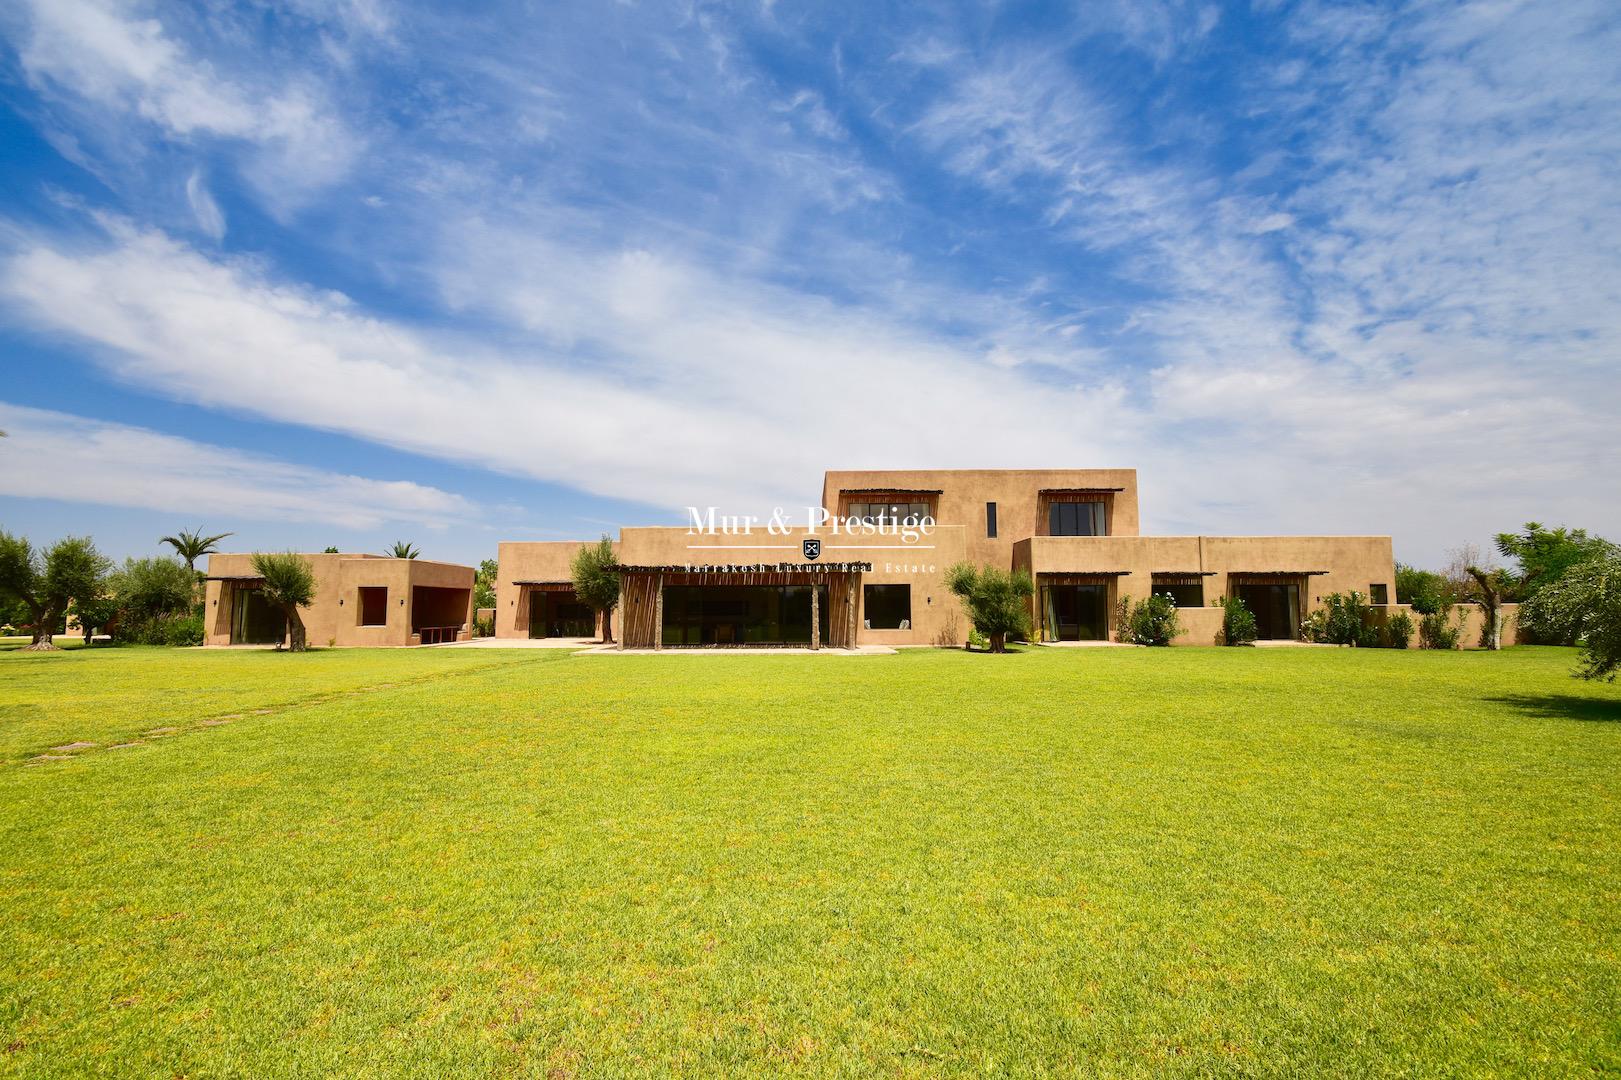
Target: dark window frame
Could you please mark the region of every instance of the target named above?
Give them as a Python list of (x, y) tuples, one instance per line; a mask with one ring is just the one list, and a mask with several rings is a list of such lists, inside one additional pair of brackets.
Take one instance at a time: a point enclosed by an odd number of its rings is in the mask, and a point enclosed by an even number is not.
[[(1156, 595), (1170, 595), (1177, 608), (1205, 607), (1204, 591), (1204, 583), (1202, 579), (1192, 581), (1172, 575), (1162, 577), (1156, 576), (1152, 581), (1151, 592)], [(1189, 590), (1196, 590), (1197, 603), (1185, 603)]]
[[(873, 630), (899, 630), (912, 628), (911, 584), (907, 583), (869, 583), (863, 585), (863, 628)], [(888, 619), (894, 625), (880, 625), (872, 619), (874, 591), (881, 591), (884, 596), (904, 596), (904, 606), (892, 608), (896, 601), (892, 600), (879, 604), (879, 611), (895, 610), (899, 613)], [(906, 627), (901, 626), (902, 621), (906, 623)]]
[(989, 500), (986, 504), (986, 538), (998, 538), (997, 503)]
[(1389, 594), (1388, 583), (1371, 583), (1369, 587), (1369, 603), (1373, 605), (1382, 606), (1389, 604)]
[[(1108, 536), (1108, 510), (1105, 500), (1092, 500), (1056, 500), (1048, 503), (1048, 536)], [(1083, 517), (1089, 531), (1081, 531)], [(1081, 507), (1088, 508), (1083, 515)]]

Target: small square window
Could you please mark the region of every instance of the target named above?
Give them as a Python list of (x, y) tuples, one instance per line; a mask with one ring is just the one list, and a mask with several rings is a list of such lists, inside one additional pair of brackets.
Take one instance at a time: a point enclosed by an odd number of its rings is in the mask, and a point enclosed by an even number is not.
[(1376, 583), (1369, 586), (1370, 603), (1374, 605), (1386, 605), (1389, 603), (1388, 596), (1388, 585), (1385, 583)]

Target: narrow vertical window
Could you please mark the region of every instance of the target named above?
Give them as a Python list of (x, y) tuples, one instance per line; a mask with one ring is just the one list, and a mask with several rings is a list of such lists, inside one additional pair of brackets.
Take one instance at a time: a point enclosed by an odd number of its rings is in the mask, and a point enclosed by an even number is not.
[(998, 534), (997, 523), (997, 504), (994, 502), (987, 502), (986, 507), (986, 534), (988, 538), (996, 538)]

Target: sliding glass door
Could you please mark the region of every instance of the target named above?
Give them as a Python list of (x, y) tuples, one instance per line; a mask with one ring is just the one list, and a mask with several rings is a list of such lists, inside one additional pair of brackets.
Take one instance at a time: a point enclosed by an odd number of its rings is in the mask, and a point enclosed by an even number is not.
[(1299, 584), (1269, 584), (1241, 583), (1236, 586), (1236, 593), (1254, 615), (1257, 623), (1257, 637), (1261, 640), (1296, 640), (1299, 635)]
[(1042, 585), (1043, 639), (1051, 641), (1099, 641), (1108, 639), (1108, 585), (1103, 583)]

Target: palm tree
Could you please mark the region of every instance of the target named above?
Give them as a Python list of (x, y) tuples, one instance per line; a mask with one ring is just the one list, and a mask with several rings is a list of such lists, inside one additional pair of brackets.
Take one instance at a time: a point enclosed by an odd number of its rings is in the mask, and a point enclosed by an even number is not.
[(412, 559), (417, 558), (420, 552), (412, 543), (401, 541), (396, 541), (391, 550), (390, 555), (395, 558)]
[(283, 553), (255, 553), (252, 557), (253, 571), (262, 578), (261, 593), (264, 600), (282, 612), (288, 624), (290, 651), (304, 651), (307, 647), (307, 634), (298, 609), (313, 604), (316, 588), (314, 572), (308, 560), (291, 551)]
[(190, 531), (180, 530), (177, 535), (160, 537), (160, 544), (169, 544), (185, 562), (188, 570), (195, 574), (195, 563), (200, 557), (217, 552), (216, 544), (220, 541), (235, 534), (229, 532), (205, 537), (199, 529)]

